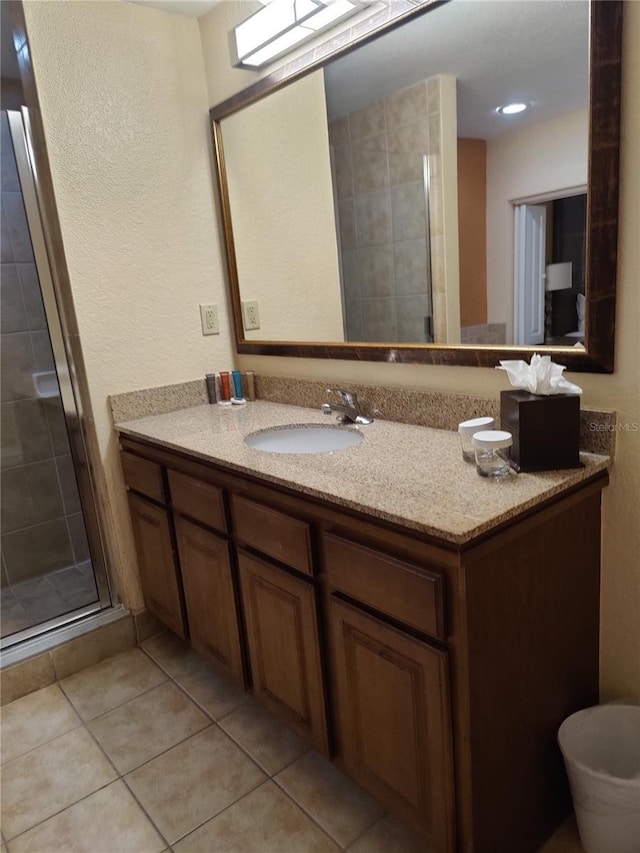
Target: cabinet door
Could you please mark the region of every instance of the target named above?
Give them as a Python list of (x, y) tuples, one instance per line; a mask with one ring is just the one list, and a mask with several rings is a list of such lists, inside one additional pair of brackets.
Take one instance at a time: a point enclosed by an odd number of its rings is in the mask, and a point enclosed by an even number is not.
[(244, 678), (238, 621), (237, 603), (232, 574), (228, 543), (221, 537), (178, 516), (175, 520), (175, 526), (191, 643), (198, 652), (223, 668), (238, 682), (244, 686)]
[(254, 693), (264, 704), (304, 737), (311, 741), (318, 751), (328, 755), (328, 743), (325, 704), (314, 589), (312, 585), (239, 550), (240, 576)]
[(329, 610), (333, 676), (340, 758), (346, 771), (391, 810), (418, 829), (437, 851), (450, 851), (453, 846), (453, 761), (446, 653), (393, 628), (336, 598), (330, 597)]
[(145, 500), (137, 495), (129, 493), (128, 498), (137, 553), (140, 576), (146, 606), (175, 633), (184, 638), (186, 633), (182, 607), (180, 585), (174, 555), (168, 511)]

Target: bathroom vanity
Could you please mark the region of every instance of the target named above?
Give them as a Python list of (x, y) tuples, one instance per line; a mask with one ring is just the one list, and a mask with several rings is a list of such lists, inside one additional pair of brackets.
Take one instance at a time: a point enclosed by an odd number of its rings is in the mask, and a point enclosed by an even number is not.
[(119, 424), (122, 459), (146, 605), (157, 617), (342, 769), (439, 851), (536, 851), (567, 813), (571, 803), (554, 734), (565, 716), (598, 700), (598, 646), (601, 489), (607, 484), (607, 458), (583, 454), (583, 469), (513, 477), (502, 483), (484, 482), (461, 457), (457, 434), (381, 421), (362, 428), (364, 440), (356, 447), (329, 454), (280, 455), (247, 448), (243, 438), (257, 429), (288, 423), (326, 423), (318, 412), (259, 401), (237, 412), (204, 406)]

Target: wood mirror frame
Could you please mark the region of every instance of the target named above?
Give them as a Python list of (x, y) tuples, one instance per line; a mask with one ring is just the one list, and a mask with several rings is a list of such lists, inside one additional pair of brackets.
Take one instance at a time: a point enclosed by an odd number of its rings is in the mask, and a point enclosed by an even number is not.
[[(613, 373), (614, 367), (615, 312), (618, 217), (622, 22), (623, 0), (590, 0), (588, 197), (587, 202), (585, 349), (578, 351), (570, 347), (543, 346), (542, 352), (562, 362), (571, 371)], [(400, 13), (389, 8), (347, 31), (335, 40), (340, 46), (331, 52), (322, 44), (209, 110), (212, 124), (231, 299), (238, 353), (259, 355), (493, 367), (502, 359), (526, 358), (541, 347), (422, 344), (290, 342), (244, 339), (240, 294), (220, 121), (225, 118), (384, 33), (436, 8), (449, 0), (433, 0)]]

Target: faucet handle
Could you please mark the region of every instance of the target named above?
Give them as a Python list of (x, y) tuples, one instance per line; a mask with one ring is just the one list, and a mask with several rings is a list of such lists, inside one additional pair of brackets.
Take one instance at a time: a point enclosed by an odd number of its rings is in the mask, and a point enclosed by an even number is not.
[(336, 388), (326, 388), (328, 394), (334, 394), (338, 395), (341, 399), (342, 403), (347, 406), (353, 407), (357, 406), (357, 395), (352, 392), (348, 391), (344, 389)]
[(374, 419), (363, 415), (356, 393), (348, 390), (337, 388), (327, 388), (327, 394), (335, 394), (340, 397), (341, 403), (332, 405), (328, 403), (323, 404), (322, 411), (326, 413), (328, 408), (329, 410), (336, 408), (343, 413), (341, 420), (344, 422), (351, 422), (360, 425), (371, 424)]

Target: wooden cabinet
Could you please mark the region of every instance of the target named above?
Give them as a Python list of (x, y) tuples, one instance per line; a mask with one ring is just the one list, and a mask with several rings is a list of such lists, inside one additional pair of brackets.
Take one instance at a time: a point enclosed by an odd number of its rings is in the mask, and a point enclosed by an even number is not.
[(353, 777), (391, 812), (415, 827), (435, 853), (534, 853), (571, 809), (569, 793), (556, 738), (557, 727), (570, 713), (598, 701), (600, 496), (607, 474), (596, 477), (460, 547), (381, 520), (159, 447), (122, 437), (123, 458), (145, 602), (156, 615), (236, 681), (250, 683), (256, 698)]
[(422, 833), (435, 850), (450, 850), (453, 842), (453, 760), (447, 654), (332, 596), (329, 601), (329, 625), (336, 706), (338, 752), (344, 769), (356, 780)]
[(175, 522), (176, 534), (186, 607), (192, 646), (205, 657), (222, 667), (236, 682), (244, 685), (244, 677), (238, 617), (238, 610), (228, 543), (225, 539), (181, 517), (176, 517)]
[(148, 501), (136, 494), (130, 492), (128, 497), (130, 511), (136, 546), (141, 583), (147, 608), (178, 635), (184, 638), (186, 633), (181, 596), (180, 584), (174, 555), (169, 514), (167, 510)]
[(328, 755), (328, 740), (315, 595), (315, 590), (311, 584), (240, 550), (238, 559), (247, 632), (247, 641), (255, 695), (294, 729), (312, 743), (318, 751)]

